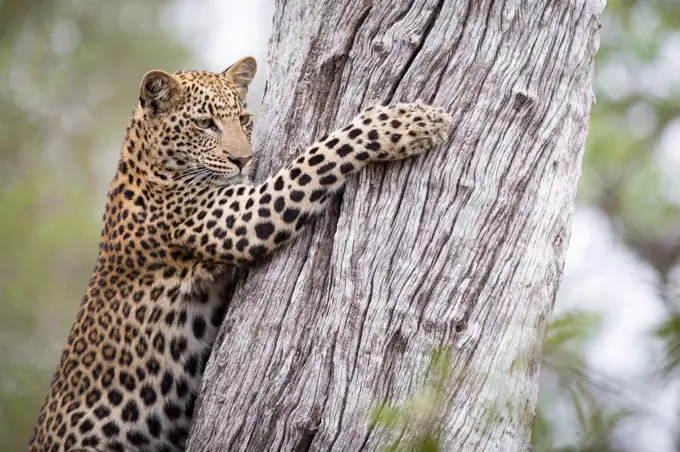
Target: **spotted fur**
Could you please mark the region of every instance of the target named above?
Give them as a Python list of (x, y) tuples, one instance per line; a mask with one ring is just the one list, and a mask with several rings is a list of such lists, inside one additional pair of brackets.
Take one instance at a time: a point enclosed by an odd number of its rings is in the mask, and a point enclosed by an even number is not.
[(172, 74), (153, 70), (142, 79), (139, 101), (128, 126), (119, 164), (108, 194), (97, 264), (73, 326), (29, 447), (30, 451), (184, 451), (202, 373), (226, 309), (225, 279), (235, 267), (253, 262), (296, 237), (311, 215), (321, 210), (331, 195), (342, 187), (347, 177), (374, 161), (397, 160), (423, 152), (444, 139), (451, 120), (442, 110), (419, 104), (368, 107), (346, 127), (311, 145), (303, 154), (258, 186), (247, 182), (252, 160), (250, 141), (252, 122), (245, 105), (247, 90), (257, 68), (254, 59), (246, 57), (221, 74), (189, 71)]

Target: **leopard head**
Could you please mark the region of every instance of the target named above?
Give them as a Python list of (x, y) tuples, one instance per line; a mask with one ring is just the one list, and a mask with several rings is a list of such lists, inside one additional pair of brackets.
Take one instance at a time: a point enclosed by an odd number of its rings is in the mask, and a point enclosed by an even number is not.
[(197, 183), (220, 184), (240, 182), (248, 178), (252, 165), (252, 149), (251, 145), (252, 117), (246, 106), (248, 87), (255, 75), (257, 66), (254, 58), (247, 57), (240, 60), (221, 73), (193, 71), (183, 71), (172, 73), (156, 70), (146, 73), (141, 81), (139, 102), (134, 115), (146, 146), (142, 146), (145, 157), (151, 160), (150, 171), (154, 178), (165, 183)]

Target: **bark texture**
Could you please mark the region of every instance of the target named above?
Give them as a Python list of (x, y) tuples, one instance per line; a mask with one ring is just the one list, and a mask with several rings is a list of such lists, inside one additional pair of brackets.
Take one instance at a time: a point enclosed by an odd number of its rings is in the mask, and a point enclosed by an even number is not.
[(561, 278), (592, 97), (591, 82), (603, 0), (277, 0), (267, 66), (267, 84), (255, 142), (259, 157), (258, 180), (288, 162), (300, 148), (347, 121), (363, 107), (378, 102), (423, 100), (448, 109), (455, 119), (450, 143), (419, 158), (390, 165), (374, 165), (349, 182), (343, 195), (293, 244), (254, 269), (238, 285), (206, 371), (188, 451), (377, 451), (395, 441), (399, 432), (369, 426), (370, 410), (383, 401), (402, 402), (423, 388), (431, 350), (448, 345), (454, 348), (453, 374), (439, 410), (444, 451), (527, 451), (536, 400), (542, 340)]

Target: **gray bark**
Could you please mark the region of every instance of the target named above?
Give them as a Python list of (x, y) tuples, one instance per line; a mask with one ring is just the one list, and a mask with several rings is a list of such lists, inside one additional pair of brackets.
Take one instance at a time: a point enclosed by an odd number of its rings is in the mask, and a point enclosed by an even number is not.
[(190, 452), (228, 450), (291, 450), (376, 451), (400, 437), (398, 430), (370, 426), (370, 412), (383, 401), (400, 404), (424, 388), (431, 350), (453, 346), (452, 376), (436, 412), (444, 451), (527, 451), (535, 407), (542, 340), (561, 278), (592, 97), (591, 82), (603, 0), (295, 0), (277, 0), (269, 51), (267, 84), (255, 142), (259, 158), (258, 180), (291, 160), (299, 148), (351, 119), (361, 108), (377, 102), (422, 100), (447, 109), (455, 119), (449, 144), (418, 158), (391, 165), (374, 165), (349, 181), (345, 191), (294, 243), (254, 269), (238, 285), (205, 374), (188, 448)]

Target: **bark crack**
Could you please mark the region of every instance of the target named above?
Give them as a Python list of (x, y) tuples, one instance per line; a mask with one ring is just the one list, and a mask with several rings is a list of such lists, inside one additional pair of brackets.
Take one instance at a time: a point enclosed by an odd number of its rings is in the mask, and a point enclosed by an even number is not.
[(387, 97), (386, 102), (389, 103), (393, 102), (396, 91), (398, 89), (407, 73), (411, 68), (416, 58), (422, 49), (437, 19), (440, 15), (444, 6), (445, 0), (438, 0), (424, 27), (423, 33), (415, 49), (406, 63), (393, 82)]

